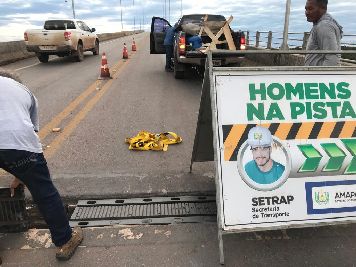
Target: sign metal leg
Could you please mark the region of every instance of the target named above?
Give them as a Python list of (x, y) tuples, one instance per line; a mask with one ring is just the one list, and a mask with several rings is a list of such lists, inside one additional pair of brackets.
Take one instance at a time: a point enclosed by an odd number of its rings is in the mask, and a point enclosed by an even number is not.
[(223, 242), (223, 238), (222, 231), (220, 228), (218, 231), (219, 247), (220, 263), (222, 265), (224, 265), (224, 255)]

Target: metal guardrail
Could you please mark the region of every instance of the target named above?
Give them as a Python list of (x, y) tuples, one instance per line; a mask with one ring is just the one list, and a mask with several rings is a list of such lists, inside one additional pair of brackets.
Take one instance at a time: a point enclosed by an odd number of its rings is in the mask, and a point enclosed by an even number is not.
[[(271, 31), (258, 31), (253, 35), (248, 31), (244, 31), (246, 38), (247, 45), (252, 45), (256, 47), (272, 49), (270, 48), (280, 48), (283, 40), (283, 33)], [(289, 32), (288, 35), (293, 35), (297, 37), (288, 38), (288, 44), (290, 48), (297, 48), (306, 49), (307, 42), (310, 34), (309, 32)], [(352, 47), (356, 47), (356, 38), (351, 38), (356, 36), (356, 34), (343, 34), (342, 44), (343, 46)]]

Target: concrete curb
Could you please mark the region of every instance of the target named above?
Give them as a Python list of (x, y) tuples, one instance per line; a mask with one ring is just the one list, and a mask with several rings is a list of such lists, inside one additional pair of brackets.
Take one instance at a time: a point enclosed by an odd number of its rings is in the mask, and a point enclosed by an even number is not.
[[(15, 62), (17, 61), (35, 56), (35, 53), (26, 51), (25, 41), (12, 41), (10, 42), (6, 42), (0, 43), (0, 66)], [(98, 35), (100, 42), (112, 39), (120, 38), (126, 36), (132, 35), (136, 33), (142, 33), (143, 31), (126, 31), (122, 32), (110, 33), (98, 34)]]

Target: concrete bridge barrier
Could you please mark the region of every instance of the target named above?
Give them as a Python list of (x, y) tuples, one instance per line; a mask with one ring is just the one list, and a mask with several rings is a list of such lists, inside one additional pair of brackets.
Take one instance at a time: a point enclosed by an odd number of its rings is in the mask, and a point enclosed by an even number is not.
[(27, 52), (26, 48), (25, 43), (24, 41), (10, 41), (12, 42), (8, 42), (0, 43), (0, 65), (8, 64), (17, 60), (19, 60), (34, 56), (34, 53)]
[[(275, 54), (247, 54), (246, 57), (251, 60), (257, 62), (266, 66), (303, 66), (304, 64), (304, 55), (292, 54), (293, 55), (285, 54), (287, 55)], [(248, 50), (266, 50), (263, 48), (258, 48), (250, 46), (249, 45)]]
[[(26, 51), (25, 41), (12, 41), (10, 42), (4, 42), (0, 43), (0, 66), (8, 64), (16, 61), (35, 56), (35, 53)], [(126, 36), (132, 35), (137, 33), (141, 33), (144, 31), (123, 31), (125, 32), (108, 33), (98, 34), (99, 40), (102, 41), (119, 38)]]
[[(277, 51), (282, 46), (281, 41), (283, 39), (282, 33), (267, 31), (257, 31), (254, 33), (247, 31), (245, 33), (247, 46), (249, 50), (261, 50), (268, 49)], [(258, 54), (254, 55), (250, 54), (246, 56), (249, 59), (266, 66), (304, 66), (304, 59), (305, 55), (295, 54)], [(291, 38), (287, 41), (290, 51), (295, 50), (297, 52), (301, 50), (306, 50), (307, 42), (311, 33), (307, 32), (288, 32)], [(356, 34), (344, 34), (342, 42), (342, 50), (355, 50), (356, 45), (355, 40)], [(346, 66), (355, 66), (356, 54), (348, 54), (346, 53), (342, 55), (341, 65)]]
[[(247, 58), (255, 62), (265, 66), (304, 66), (304, 61), (305, 55), (297, 54), (277, 54), (269, 53), (267, 54), (246, 54), (246, 58)], [(353, 60), (348, 60), (343, 58), (342, 60), (341, 58), (341, 66), (355, 66), (355, 61)], [(248, 50), (266, 50), (263, 48), (257, 48), (249, 45)], [(356, 57), (355, 53), (351, 54), (352, 53), (348, 54), (343, 51), (342, 55), (347, 55), (351, 57)], [(278, 51), (278, 49), (272, 49), (273, 52), (273, 50)], [(299, 50), (294, 51), (297, 53), (298, 51)]]

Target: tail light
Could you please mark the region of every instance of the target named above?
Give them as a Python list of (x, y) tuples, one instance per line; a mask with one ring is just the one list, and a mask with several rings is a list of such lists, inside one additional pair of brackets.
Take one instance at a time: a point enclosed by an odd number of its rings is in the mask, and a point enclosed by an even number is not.
[(28, 41), (28, 37), (27, 32), (24, 32), (24, 40), (27, 41)]
[(65, 31), (64, 33), (64, 37), (66, 41), (69, 41), (71, 38), (71, 32), (69, 32)]
[(245, 36), (242, 35), (240, 38), (240, 49), (242, 50), (246, 50), (246, 41)]
[(186, 34), (182, 33), (179, 38), (178, 49), (179, 55), (183, 55), (185, 54), (186, 44), (185, 45), (186, 41), (185, 35)]

